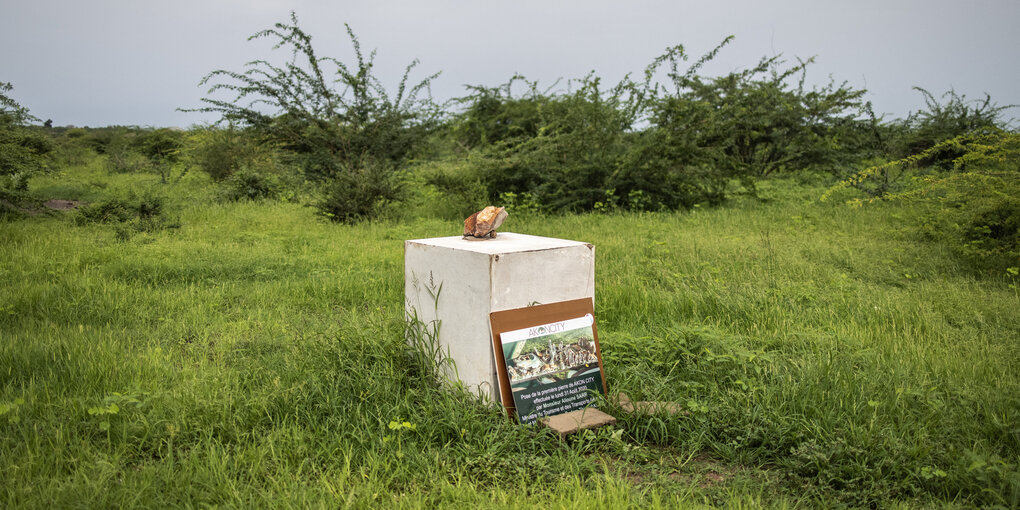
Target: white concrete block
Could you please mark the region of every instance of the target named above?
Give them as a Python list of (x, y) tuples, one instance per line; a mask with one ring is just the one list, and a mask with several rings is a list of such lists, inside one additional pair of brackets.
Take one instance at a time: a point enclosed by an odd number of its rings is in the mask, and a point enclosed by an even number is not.
[[(439, 321), (439, 343), (454, 361), (456, 373), (446, 373), (448, 378), (458, 378), (474, 391), (498, 402), (498, 391), (489, 320), (491, 312), (590, 297), (594, 299), (594, 246), (587, 243), (506, 232), (493, 239), (467, 239), (457, 236), (405, 241), (405, 308), (424, 322)], [(439, 299), (436, 303), (429, 294), (439, 290)]]

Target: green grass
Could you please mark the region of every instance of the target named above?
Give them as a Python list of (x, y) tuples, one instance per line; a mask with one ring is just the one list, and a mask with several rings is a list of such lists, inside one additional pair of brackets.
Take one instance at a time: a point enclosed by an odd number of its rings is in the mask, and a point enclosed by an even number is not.
[[(937, 245), (920, 243), (910, 232), (913, 210), (896, 204), (859, 208), (817, 203), (821, 189), (778, 180), (763, 191), (767, 201), (739, 200), (725, 207), (678, 214), (511, 216), (504, 230), (588, 241), (597, 246), (596, 309), (610, 392), (627, 392), (633, 399), (678, 401), (688, 413), (675, 416), (625, 416), (609, 402), (603, 406), (621, 418), (617, 426), (562, 441), (546, 430), (515, 425), (468, 393), (436, 384), (433, 368), (404, 343), (402, 240), (455, 234), (459, 220), (426, 218), (383, 221), (351, 227), (325, 223), (301, 202), (221, 203), (211, 183), (193, 174), (175, 185), (160, 185), (156, 176), (106, 174), (95, 165), (35, 179), (31, 188), (44, 197), (96, 201), (152, 191), (166, 197), (167, 212), (181, 227), (128, 232), (114, 224), (73, 222), (73, 213), (40, 215), (0, 224), (0, 504), (6, 507), (81, 506), (507, 507), (850, 506), (1020, 505), (1020, 300), (1008, 277), (978, 277)], [(411, 422), (415, 428), (390, 429), (390, 421)]]

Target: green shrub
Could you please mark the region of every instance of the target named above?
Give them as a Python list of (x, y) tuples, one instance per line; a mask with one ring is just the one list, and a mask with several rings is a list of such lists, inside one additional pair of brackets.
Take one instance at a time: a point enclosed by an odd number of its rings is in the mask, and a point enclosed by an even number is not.
[(101, 153), (105, 155), (105, 167), (112, 173), (132, 173), (146, 171), (150, 168), (151, 162), (138, 150), (138, 132), (124, 127), (118, 127), (113, 129), (101, 131), (103, 141), (101, 145)]
[[(373, 72), (375, 52), (364, 54), (352, 29), (345, 24), (357, 61), (352, 67), (334, 58), (320, 58), (312, 47), (311, 36), (299, 27), (296, 15), (292, 12), (290, 23), (276, 23), (273, 28), (256, 33), (251, 39), (269, 38), (277, 41), (275, 48), (285, 47), (291, 50), (294, 59), (281, 67), (264, 60), (256, 60), (242, 72), (215, 70), (202, 80), (202, 84), (213, 82), (210, 95), (223, 90), (237, 95), (233, 99), (202, 98), (206, 106), (192, 111), (220, 113), (222, 121), (249, 128), (289, 151), (309, 179), (324, 182), (329, 191), (321, 209), (325, 216), (340, 221), (368, 217), (386, 185), (367, 182), (360, 174), (370, 167), (372, 176), (388, 183), (394, 182), (390, 177), (381, 175), (380, 171), (392, 171), (419, 147), (437, 123), (438, 107), (429, 99), (419, 99), (437, 73), (410, 87), (406, 81), (417, 60), (408, 65), (394, 95), (388, 93)], [(343, 190), (345, 184), (360, 183), (350, 190)]]
[(519, 194), (512, 192), (504, 192), (499, 195), (497, 202), (500, 206), (505, 207), (508, 212), (515, 215), (522, 215), (527, 216), (541, 213), (542, 209), (541, 203), (530, 193), (526, 192)]
[(141, 154), (149, 160), (149, 167), (159, 175), (162, 183), (167, 184), (180, 181), (190, 168), (186, 166), (180, 169), (177, 175), (173, 175), (174, 170), (181, 157), (185, 134), (183, 131), (165, 128), (151, 130), (145, 130), (139, 134), (136, 144)]
[[(956, 159), (968, 152), (958, 143), (941, 143), (966, 135), (977, 136), (1008, 130), (1010, 122), (1003, 119), (1003, 112), (1017, 105), (999, 106), (987, 94), (983, 100), (967, 100), (966, 96), (951, 90), (941, 95), (941, 100), (923, 88), (913, 87), (925, 97), (925, 108), (910, 113), (906, 119), (883, 123), (874, 118), (869, 105), (865, 106), (871, 118), (866, 129), (871, 131), (871, 147), (863, 146), (859, 161), (868, 162), (863, 167), (874, 174), (865, 179), (846, 179), (854, 188), (875, 197), (901, 192), (911, 186), (910, 180), (931, 171), (952, 171)], [(861, 166), (848, 174), (854, 176), (862, 175)], [(923, 160), (913, 159), (918, 154), (924, 154)], [(909, 164), (900, 164), (909, 160)]]
[[(74, 137), (78, 139), (93, 150), (98, 154), (107, 154), (107, 148), (114, 139), (125, 136), (128, 132), (130, 128), (123, 126), (108, 126), (99, 128), (79, 128), (81, 135), (74, 131)], [(69, 137), (73, 131), (69, 131)]]
[[(537, 93), (535, 84), (531, 83), (529, 95), (514, 99), (508, 92), (513, 80), (499, 89), (488, 89), (466, 99), (474, 101), (460, 121), (459, 129), (469, 137), (477, 137), (477, 142), (495, 139), (495, 144), (483, 152), (485, 157), (479, 161), (479, 170), (493, 200), (503, 193), (528, 194), (549, 211), (587, 211), (605, 197), (605, 190), (614, 187), (627, 145), (628, 131), (634, 123), (636, 114), (632, 104), (637, 101), (634, 86), (628, 79), (604, 91), (598, 77), (590, 75), (572, 84), (578, 86), (573, 92), (551, 96)], [(498, 108), (488, 105), (493, 99), (501, 99), (504, 105)]]
[[(1002, 116), (1005, 111), (1016, 105), (1001, 106), (992, 101), (989, 95), (980, 100), (968, 100), (966, 96), (951, 89), (938, 98), (924, 88), (913, 87), (924, 96), (925, 108), (910, 113), (906, 120), (890, 123), (895, 127), (902, 127), (895, 136), (890, 138), (890, 154), (895, 158), (902, 158), (921, 152), (942, 142), (965, 134), (997, 131), (1008, 127)], [(948, 168), (954, 158), (950, 157), (943, 160)]]
[(977, 267), (998, 273), (1009, 267), (1020, 267), (1020, 133), (978, 136), (966, 145), (968, 151), (954, 161), (955, 171), (931, 175), (919, 181), (916, 189), (891, 198), (921, 202), (925, 210), (921, 230), (928, 238), (947, 242), (960, 257)]
[(55, 140), (54, 158), (62, 167), (71, 166), (83, 166), (87, 164), (97, 155), (90, 145), (86, 143), (84, 139), (85, 131), (81, 129), (71, 129)]
[(146, 156), (151, 160), (173, 162), (178, 161), (184, 144), (185, 133), (183, 131), (165, 128), (150, 130), (145, 130), (139, 133), (135, 144), (139, 149), (142, 155)]
[(236, 172), (246, 169), (253, 172), (266, 173), (276, 173), (281, 165), (279, 150), (272, 142), (259, 139), (254, 133), (231, 126), (223, 128), (212, 127), (193, 130), (190, 134), (187, 143), (186, 158), (189, 163), (198, 167), (216, 181), (226, 180)]
[[(517, 139), (526, 139), (536, 137), (543, 124), (541, 110), (552, 99), (548, 94), (538, 93), (537, 82), (530, 82), (521, 75), (515, 75), (505, 84), (495, 87), (487, 87), (479, 85), (465, 87), (473, 93), (455, 100), (458, 103), (467, 105), (464, 111), (459, 114), (453, 126), (453, 132), (456, 139), (466, 146), (474, 148), (487, 147), (492, 145)], [(519, 82), (525, 85), (526, 91), (522, 96), (514, 97), (513, 91), (514, 85)]]
[(50, 154), (54, 148), (52, 141), (42, 132), (29, 126), (29, 122), (39, 120), (29, 114), (28, 110), (6, 95), (13, 87), (8, 83), (0, 82), (0, 175), (30, 174), (46, 170), (50, 164)]
[(74, 222), (79, 225), (84, 225), (94, 223), (111, 223), (127, 221), (137, 216), (138, 211), (136, 206), (130, 204), (127, 200), (120, 198), (113, 198), (92, 203), (80, 208), (76, 212), (74, 216)]
[[(478, 166), (493, 199), (501, 193), (530, 194), (549, 211), (561, 211), (677, 209), (724, 202), (732, 182), (740, 179), (745, 189), (754, 192), (756, 180), (783, 173), (826, 170), (849, 165), (860, 159), (860, 150), (872, 143), (866, 121), (861, 119), (868, 106), (860, 101), (865, 91), (834, 83), (810, 90), (803, 85), (810, 60), (786, 67), (777, 57), (762, 59), (755, 67), (710, 79), (697, 74), (729, 41), (730, 37), (685, 69), (680, 68), (688, 58), (682, 46), (672, 47), (645, 69), (645, 80), (638, 84), (626, 78), (607, 90), (594, 74), (572, 83), (573, 90), (562, 94), (538, 93), (536, 84), (516, 76), (500, 88), (470, 87), (473, 94), (460, 100), (468, 106), (455, 120), (453, 131), (463, 145), (481, 149), (486, 156)], [(511, 90), (516, 80), (528, 84), (525, 94), (515, 97)], [(656, 80), (665, 69), (665, 86)]]
[(187, 133), (178, 129), (162, 128), (157, 129), (119, 126), (114, 126), (90, 131), (90, 136), (86, 139), (96, 152), (105, 156), (104, 164), (110, 173), (125, 173), (148, 172), (155, 173), (163, 184), (169, 184), (177, 182), (187, 173), (190, 168), (182, 157), (184, 150)]
[(839, 167), (859, 157), (858, 133), (866, 107), (860, 100), (866, 91), (831, 82), (822, 88), (807, 89), (804, 84), (811, 59), (787, 67), (779, 57), (762, 58), (755, 67), (712, 78), (701, 77), (697, 72), (733, 38), (728, 38), (681, 74), (680, 65), (687, 57), (682, 46), (673, 47), (646, 69), (646, 77), (654, 76), (662, 66), (668, 65), (668, 83), (649, 102), (651, 128), (635, 145), (630, 169), (637, 169), (665, 184), (670, 193), (681, 193), (678, 206), (689, 205), (691, 200), (705, 199), (711, 204), (725, 197), (726, 181), (738, 178), (752, 192), (756, 180), (778, 174)]
[(28, 174), (24, 173), (16, 173), (7, 175), (0, 175), (0, 197), (10, 199), (18, 195), (26, 194), (28, 191)]
[(126, 197), (114, 197), (92, 203), (79, 208), (72, 217), (72, 221), (77, 225), (82, 226), (92, 224), (107, 224), (113, 227), (116, 237), (120, 240), (128, 240), (137, 232), (153, 233), (167, 229), (175, 229), (181, 226), (179, 220), (168, 218), (166, 214), (166, 199), (152, 192), (147, 192), (140, 196), (130, 194)]
[(282, 190), (283, 186), (279, 178), (274, 175), (261, 173), (247, 169), (243, 169), (234, 173), (226, 180), (224, 198), (229, 201), (273, 199), (278, 198)]
[(350, 224), (366, 219), (372, 218), (385, 203), (398, 197), (397, 177), (390, 163), (371, 161), (349, 168), (339, 173), (324, 186), (322, 197), (316, 204), (319, 214), (333, 221)]
[(0, 219), (14, 219), (21, 218), (25, 216), (24, 206), (32, 201), (33, 198), (28, 189), (28, 173), (17, 173), (8, 175), (0, 175)]
[(476, 163), (477, 157), (473, 152), (463, 156), (448, 157), (417, 163), (396, 174), (399, 179), (399, 202), (395, 202), (385, 210), (386, 217), (394, 219), (437, 218), (452, 220), (461, 220), (489, 204), (489, 194), (478, 173)]
[[(851, 203), (861, 205), (881, 199), (898, 200), (916, 204), (921, 211), (919, 232), (929, 239), (945, 242), (962, 258), (979, 268), (999, 270), (1020, 266), (1020, 133), (999, 133), (963, 135), (940, 143), (921, 153), (889, 163), (870, 167), (829, 189), (823, 196), (823, 201), (851, 188), (864, 189), (870, 197), (851, 199)], [(906, 189), (897, 193), (881, 194), (871, 191), (867, 184), (876, 180), (880, 183), (890, 175), (906, 175), (909, 171), (913, 176)], [(950, 168), (944, 171), (942, 163), (948, 154), (953, 155)]]
[(29, 192), (28, 182), (33, 176), (50, 168), (52, 164), (53, 142), (40, 128), (29, 126), (29, 122), (39, 120), (29, 114), (27, 109), (6, 95), (13, 87), (8, 83), (0, 82), (0, 218), (19, 218), (25, 216), (24, 209), (34, 199)]

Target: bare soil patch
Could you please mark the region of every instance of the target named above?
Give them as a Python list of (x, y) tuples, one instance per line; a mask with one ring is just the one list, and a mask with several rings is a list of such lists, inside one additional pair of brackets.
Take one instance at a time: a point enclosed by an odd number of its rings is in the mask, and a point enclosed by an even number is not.
[(81, 203), (80, 201), (56, 199), (47, 200), (43, 205), (45, 208), (53, 210), (71, 210), (75, 209), (79, 207)]

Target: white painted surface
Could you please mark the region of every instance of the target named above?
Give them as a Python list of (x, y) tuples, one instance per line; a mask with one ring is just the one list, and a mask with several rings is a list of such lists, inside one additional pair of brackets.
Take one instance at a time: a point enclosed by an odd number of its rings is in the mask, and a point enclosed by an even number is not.
[[(458, 378), (473, 390), (478, 390), (490, 399), (497, 400), (497, 385), (488, 314), (492, 312), (594, 296), (594, 246), (582, 242), (512, 233), (498, 233), (495, 239), (464, 239), (459, 236), (405, 241), (405, 306), (410, 314), (413, 310), (423, 322), (440, 321), (439, 341), (455, 363), (456, 373), (447, 373), (448, 378)], [(439, 290), (441, 285), (438, 303), (433, 302), (427, 289)]]

